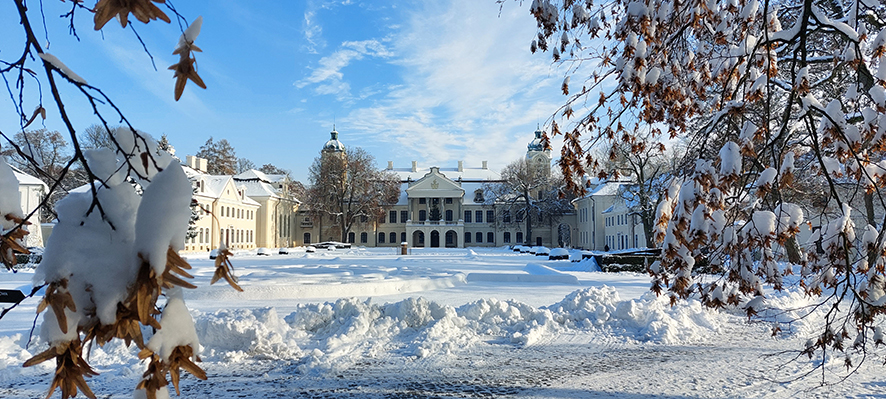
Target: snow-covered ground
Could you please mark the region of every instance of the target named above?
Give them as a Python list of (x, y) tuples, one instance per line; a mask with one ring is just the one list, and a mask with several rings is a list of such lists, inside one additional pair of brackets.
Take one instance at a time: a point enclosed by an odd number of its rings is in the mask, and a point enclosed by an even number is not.
[[(801, 379), (819, 360), (802, 357), (792, 362), (812, 331), (815, 314), (772, 338), (769, 323), (749, 323), (742, 310), (705, 311), (695, 300), (670, 307), (666, 299), (648, 294), (649, 278), (641, 274), (596, 272), (592, 262), (552, 261), (503, 249), (416, 249), (404, 257), (389, 249), (353, 249), (266, 256), (240, 253), (233, 260), (244, 293), (239, 293), (224, 284), (208, 285), (214, 265), (205, 255), (189, 257), (199, 288), (185, 293), (203, 349), (201, 355), (209, 381), (199, 381), (187, 374), (182, 381), (182, 397), (265, 398), (517, 397), (522, 398), (657, 397), (674, 398), (737, 397), (867, 397), (883, 395), (884, 352), (869, 353), (865, 364), (843, 383), (821, 387), (821, 371)], [(0, 398), (32, 398), (45, 396), (55, 366), (50, 361), (24, 370), (20, 364), (47, 346), (35, 337), (29, 341), (38, 298), (29, 299), (0, 320)], [(116, 342), (92, 350), (87, 360), (100, 374), (87, 382), (101, 398), (129, 398), (144, 369), (134, 349)], [(769, 296), (769, 304), (778, 309), (793, 309), (809, 303), (807, 298), (791, 290)], [(0, 288), (30, 291), (31, 272), (0, 273)], [(843, 358), (829, 362), (827, 378), (833, 381), (843, 369)]]

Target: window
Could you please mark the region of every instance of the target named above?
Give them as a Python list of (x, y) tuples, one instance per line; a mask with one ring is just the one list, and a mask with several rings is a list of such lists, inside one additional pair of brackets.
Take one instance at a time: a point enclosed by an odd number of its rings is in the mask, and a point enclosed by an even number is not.
[(486, 213), (486, 217), (487, 223), (493, 223), (495, 219), (495, 214), (494, 210), (487, 210)]
[(353, 232), (349, 232), (348, 235), (348, 243), (355, 243), (355, 233)]
[(483, 212), (479, 210), (478, 210), (476, 211), (475, 212), (475, 217), (476, 223), (483, 223)]
[(419, 198), (419, 204), (426, 204), (426, 198)]
[(420, 210), (419, 213), (419, 220), (420, 222), (424, 222), (427, 218), (427, 211), (425, 210)]
[(495, 241), (495, 239), (494, 232), (488, 232), (487, 235), (487, 239), (486, 239), (488, 243), (494, 243)]
[(305, 245), (309, 245), (311, 242), (311, 235), (309, 232), (305, 232), (307, 233), (304, 233), (304, 238), (303, 240)]
[(511, 236), (510, 232), (504, 232), (503, 235), (503, 241), (506, 245), (507, 244), (511, 242)]
[(474, 240), (478, 243), (482, 243), (483, 241), (483, 234), (480, 232), (476, 232), (475, 235), (476, 240)]
[(465, 243), (471, 243), (472, 241), (472, 234), (470, 233), (466, 233), (464, 236)]
[(440, 201), (439, 198), (433, 198), (432, 200), (432, 204), (435, 205), (439, 205)]
[[(518, 211), (516, 214), (516, 222), (522, 222), (524, 218), (524, 213)], [(518, 242), (520, 242), (519, 240)]]
[(479, 203), (485, 202), (484, 194), (482, 189), (477, 189), (474, 193), (474, 202)]
[(519, 243), (523, 243), (523, 233), (521, 232), (517, 232), (516, 235), (516, 242)]
[(389, 222), (392, 223), (397, 223), (397, 211), (390, 211), (389, 214)]
[(200, 229), (199, 234), (199, 242), (202, 243), (204, 242), (204, 233), (203, 229)]
[(400, 211), (400, 222), (402, 223), (406, 223), (408, 219), (408, 211)]
[(378, 234), (378, 243), (382, 244), (385, 243), (385, 232), (384, 234), (383, 232)]
[(464, 222), (467, 223), (471, 223), (472, 221), (472, 211), (467, 210), (465, 211), (464, 212)]
[(389, 242), (392, 243), (396, 243), (397, 236), (395, 232), (390, 232), (389, 237)]
[(453, 221), (453, 211), (451, 210), (446, 210), (445, 213), (445, 219), (448, 223), (449, 222)]
[(453, 203), (453, 199), (451, 198), (445, 198), (445, 204), (451, 204)]
[(360, 217), (361, 224), (362, 223), (366, 223), (368, 221), (368, 217), (364, 215)]
[(361, 235), (361, 243), (365, 243), (364, 244), (368, 242), (368, 235), (366, 232), (362, 232)]
[(510, 223), (511, 221), (511, 219), (510, 210), (504, 210), (502, 213), (502, 219), (503, 223)]
[(406, 236), (406, 232), (401, 232), (400, 236), (400, 240), (401, 242), (405, 242), (407, 241)]

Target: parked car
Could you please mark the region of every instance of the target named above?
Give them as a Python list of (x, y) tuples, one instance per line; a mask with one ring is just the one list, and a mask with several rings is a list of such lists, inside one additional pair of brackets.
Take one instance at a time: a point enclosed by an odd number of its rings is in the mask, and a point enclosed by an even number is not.
[(305, 250), (305, 252), (309, 253), (313, 253), (316, 252), (316, 248), (313, 246), (307, 246)]
[(266, 256), (270, 256), (271, 254), (269, 250), (266, 248), (262, 247), (257, 249), (257, 255)]
[(569, 260), (569, 255), (570, 257), (569, 251), (564, 248), (555, 248), (550, 251), (549, 256), (549, 260)]
[(537, 247), (533, 247), (534, 252), (536, 256), (548, 256), (551, 250), (546, 247), (540, 246)]
[(351, 243), (346, 243), (331, 241), (326, 241), (328, 242), (323, 242), (312, 245), (316, 248), (337, 249), (347, 249), (351, 248)]
[(278, 249), (278, 254), (283, 255), (291, 254), (290, 253), (290, 248), (286, 247), (282, 247)]
[(514, 245), (512, 248), (514, 252), (522, 252), (523, 248), (523, 246), (521, 245)]

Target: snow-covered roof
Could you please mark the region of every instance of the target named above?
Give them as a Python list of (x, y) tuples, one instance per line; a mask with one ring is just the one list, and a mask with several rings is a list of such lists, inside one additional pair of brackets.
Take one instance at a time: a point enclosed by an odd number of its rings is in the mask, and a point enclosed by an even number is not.
[(245, 188), (247, 197), (253, 197), (257, 198), (261, 197), (280, 198), (275, 189), (268, 183), (258, 180), (243, 180), (235, 179), (238, 187)]
[(608, 181), (590, 190), (584, 197), (597, 196), (608, 196), (617, 195), (619, 190), (623, 185), (628, 184), (633, 184), (629, 181)]
[(345, 147), (338, 139), (338, 132), (334, 129), (330, 134), (331, 138), (324, 145), (322, 150), (326, 152), (341, 152), (345, 151)]
[(44, 182), (39, 179), (35, 177), (25, 173), (19, 169), (11, 165), (9, 165), (13, 172), (16, 178), (20, 185), (34, 185), (43, 186), (44, 190), (48, 191), (48, 186)]
[[(440, 167), (439, 170), (441, 174), (453, 181), (500, 181), (501, 177), (498, 173), (488, 168), (476, 167), (464, 167), (461, 171), (456, 167), (444, 168)], [(430, 167), (419, 167), (414, 171), (410, 168), (397, 168), (387, 170), (394, 173), (399, 177), (401, 181), (416, 181), (420, 179), (430, 172)]]
[(247, 171), (236, 175), (234, 175), (235, 180), (241, 181), (246, 180), (258, 180), (266, 182), (271, 182), (267, 174), (255, 169), (251, 169)]
[(410, 184), (406, 183), (401, 183), (400, 192), (397, 203), (394, 205), (408, 205), (408, 195), (407, 190)]

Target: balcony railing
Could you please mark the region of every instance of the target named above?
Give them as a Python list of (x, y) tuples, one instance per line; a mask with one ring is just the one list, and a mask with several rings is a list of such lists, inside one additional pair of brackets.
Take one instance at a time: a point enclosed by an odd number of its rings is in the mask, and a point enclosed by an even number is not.
[(465, 224), (461, 221), (408, 221), (406, 226), (462, 226)]

